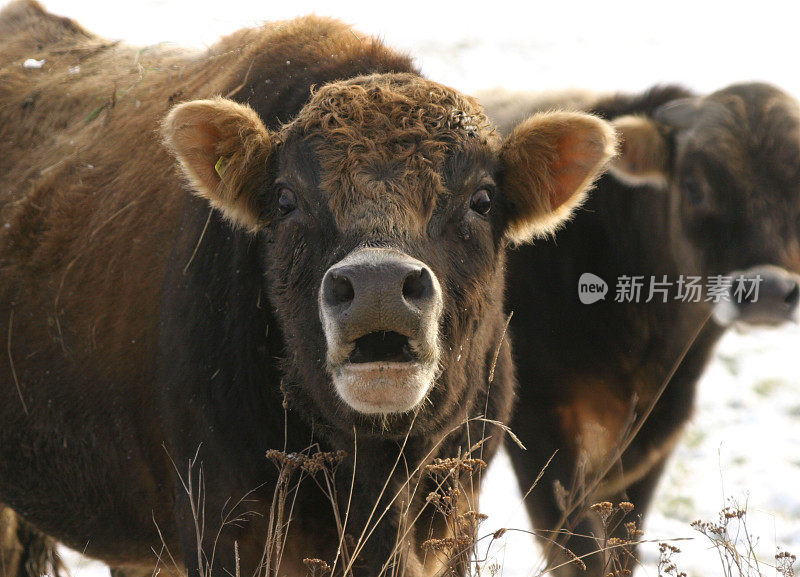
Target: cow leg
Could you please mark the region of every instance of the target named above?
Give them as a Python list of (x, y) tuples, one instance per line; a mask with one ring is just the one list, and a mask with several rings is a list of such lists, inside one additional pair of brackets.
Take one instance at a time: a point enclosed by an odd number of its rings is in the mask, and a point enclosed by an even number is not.
[[(624, 500), (634, 504), (633, 514), (616, 523), (610, 536), (625, 540), (629, 538), (625, 523), (635, 521), (638, 529), (642, 529), (660, 478), (665, 468), (671, 452), (666, 454), (641, 478), (631, 484), (624, 492), (617, 495), (613, 498), (614, 505)], [(629, 553), (624, 553), (620, 556), (625, 568), (632, 570), (636, 566), (638, 558), (638, 545), (626, 549)], [(638, 536), (633, 538), (638, 541)]]
[[(303, 563), (303, 559), (320, 559), (332, 564), (338, 542), (330, 504), (313, 481), (306, 479), (300, 485), (298, 496), (288, 494), (281, 523), (277, 519), (278, 504), (272, 509), (268, 496), (258, 492), (247, 493), (236, 489), (225, 493), (238, 496), (224, 499), (209, 491), (209, 498), (203, 510), (205, 525), (202, 544), (198, 547), (197, 527), (185, 493), (178, 492), (179, 512), (175, 515), (187, 577), (220, 577), (262, 575), (273, 577), (277, 575), (306, 575), (309, 571)], [(223, 515), (219, 503), (228, 503), (228, 511), (242, 494), (247, 494), (246, 502), (239, 507), (236, 521), (229, 520), (224, 526), (219, 527)], [(275, 534), (279, 524), (283, 533), (279, 539)], [(272, 532), (269, 526), (274, 513), (276, 515)], [(265, 573), (267, 562), (271, 571)], [(207, 570), (213, 557), (213, 566)], [(200, 565), (202, 557), (203, 571)], [(291, 519), (288, 523), (291, 508)]]
[[(570, 490), (578, 468), (578, 458), (570, 448), (572, 443), (559, 434), (560, 427), (553, 420), (553, 415), (543, 414), (530, 414), (524, 419), (517, 419), (513, 429), (527, 445), (527, 450), (523, 450), (511, 442), (506, 445), (522, 493), (527, 495), (525, 505), (533, 525), (537, 538), (546, 552), (546, 561), (554, 576), (565, 577), (581, 574), (589, 576), (602, 575), (603, 560), (601, 555), (594, 555), (598, 550), (598, 540), (602, 534), (602, 529), (594, 514), (586, 510), (593, 502), (582, 503), (570, 518), (562, 523), (562, 512), (557, 495), (559, 487)], [(580, 563), (573, 561), (576, 556), (588, 567), (585, 573), (580, 567)]]
[(0, 577), (13, 577), (22, 576), (21, 567), (22, 548), (17, 535), (17, 518), (15, 513), (10, 509), (0, 504)]
[(36, 577), (48, 575), (57, 576), (61, 574), (64, 567), (57, 550), (57, 545), (55, 540), (45, 535), (20, 517), (11, 509), (4, 505), (0, 504), (0, 577)]
[[(541, 478), (526, 499), (526, 507), (540, 541), (547, 552), (547, 562), (550, 567), (560, 567), (552, 573), (560, 577), (576, 575), (602, 576), (608, 561), (608, 553), (599, 553), (603, 537), (627, 539), (628, 533), (624, 523), (638, 519), (637, 527), (642, 527), (656, 488), (672, 450), (671, 439), (655, 452), (652, 462), (647, 457), (650, 451), (643, 451), (635, 443), (628, 451), (637, 457), (628, 458), (628, 474), (616, 475), (613, 471), (607, 480), (611, 493), (604, 492), (602, 486), (598, 496), (588, 498), (561, 527), (574, 535), (569, 536), (557, 535), (553, 533), (563, 517), (554, 488), (556, 480), (569, 490), (569, 483), (564, 481), (574, 478), (579, 466), (577, 457), (569, 450), (566, 441), (560, 441), (562, 447), (542, 473), (542, 468), (552, 453), (543, 441), (547, 439), (545, 430), (538, 437), (527, 430), (524, 439), (540, 439), (536, 444), (531, 443), (526, 452), (510, 444), (508, 449), (523, 495), (541, 474)], [(620, 522), (613, 518), (608, 522), (609, 531), (604, 530), (598, 516), (587, 509), (597, 501), (609, 501), (615, 506), (624, 501), (634, 504), (633, 512)], [(631, 553), (621, 552), (618, 558), (632, 568), (635, 564), (636, 546), (625, 549)], [(574, 555), (580, 557), (588, 568), (585, 573), (574, 563), (563, 565)], [(609, 485), (617, 485), (617, 489), (610, 489)], [(677, 431), (672, 438), (678, 438)], [(550, 544), (555, 539), (558, 544)]]

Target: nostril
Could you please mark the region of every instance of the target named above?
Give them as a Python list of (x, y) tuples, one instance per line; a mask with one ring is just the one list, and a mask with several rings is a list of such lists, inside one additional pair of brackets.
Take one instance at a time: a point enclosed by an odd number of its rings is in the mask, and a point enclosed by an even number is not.
[(430, 276), (426, 268), (420, 268), (407, 274), (404, 280), (402, 291), (403, 297), (408, 300), (418, 300), (426, 296), (431, 285)]
[(339, 304), (348, 303), (352, 301), (354, 297), (354, 291), (352, 283), (347, 277), (343, 276), (332, 275), (331, 280), (331, 293), (335, 301)]
[(784, 300), (785, 304), (793, 308), (797, 307), (800, 300), (800, 285), (797, 283), (795, 283), (792, 289), (789, 293)]

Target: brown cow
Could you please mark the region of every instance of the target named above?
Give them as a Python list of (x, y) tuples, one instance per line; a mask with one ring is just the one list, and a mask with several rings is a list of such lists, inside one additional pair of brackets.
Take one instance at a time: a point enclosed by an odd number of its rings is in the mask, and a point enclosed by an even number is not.
[[(0, 15), (0, 196), (4, 226), (0, 240), (0, 331), (9, 343), (0, 363), (0, 498), (43, 531), (118, 568), (151, 570), (159, 555), (196, 574), (278, 574), (301, 575), (304, 557), (338, 563), (336, 573), (424, 575), (438, 570), (437, 547), (422, 541), (447, 535), (447, 527), (424, 497), (437, 488), (418, 472), (436, 457), (493, 456), (503, 432), (477, 416), (502, 421), (509, 415), (514, 383), (502, 305), (505, 246), (550, 231), (577, 205), (614, 150), (615, 136), (608, 123), (582, 113), (542, 115), (525, 122), (501, 143), (475, 100), (421, 77), (407, 58), (333, 20), (311, 17), (239, 31), (201, 54), (163, 47), (140, 50), (94, 36), (70, 20), (50, 16), (31, 0), (12, 3)], [(324, 487), (330, 481), (338, 499), (333, 509)], [(314, 476), (295, 492), (297, 475)], [(43, 61), (41, 68), (24, 68), (27, 58)]]
[[(591, 111), (611, 121), (622, 134), (621, 153), (573, 221), (551, 240), (509, 254), (508, 307), (514, 311), (511, 334), (526, 345), (515, 349), (520, 389), (512, 427), (529, 451), (509, 450), (522, 488), (526, 492), (554, 452), (558, 451), (527, 502), (529, 513), (545, 542), (552, 540), (556, 527), (571, 528), (576, 534), (602, 536), (598, 515), (585, 515), (585, 506), (600, 501), (630, 501), (643, 518), (666, 462), (692, 410), (696, 385), (720, 336), (732, 321), (765, 326), (798, 319), (800, 256), (800, 107), (795, 99), (775, 87), (756, 83), (735, 85), (702, 97), (675, 86), (656, 87), (642, 94), (592, 98), (571, 93), (562, 100), (563, 105)], [(536, 95), (481, 99), (502, 131), (541, 108), (551, 109), (558, 100), (549, 94), (543, 103)], [(608, 283), (606, 299), (584, 305), (578, 298), (582, 274), (592, 273)], [(599, 547), (592, 536), (560, 541), (579, 555), (589, 555)], [(639, 277), (643, 285), (639, 299), (619, 298), (625, 278)], [(733, 282), (740, 276), (745, 281), (722, 290), (718, 305), (708, 289), (715, 276)], [(597, 556), (585, 559), (591, 575), (606, 575), (605, 560)], [(566, 504), (571, 511), (567, 523), (556, 483), (572, 493)], [(674, 284), (667, 294), (650, 291), (651, 280), (664, 281)], [(693, 276), (702, 279), (699, 303), (687, 287)], [(698, 331), (699, 335), (670, 381), (670, 372)], [(627, 538), (626, 528), (613, 517), (614, 537)], [(552, 565), (566, 561), (556, 548), (550, 548)], [(573, 565), (563, 569), (564, 574), (584, 574)], [(756, 278), (761, 277), (757, 294), (751, 292)], [(684, 298), (678, 294), (681, 277), (684, 282)]]

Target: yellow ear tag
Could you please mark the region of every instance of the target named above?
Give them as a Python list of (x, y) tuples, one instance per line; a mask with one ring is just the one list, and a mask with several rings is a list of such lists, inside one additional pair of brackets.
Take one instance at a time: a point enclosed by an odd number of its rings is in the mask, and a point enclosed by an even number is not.
[(218, 175), (222, 178), (223, 174), (222, 174), (226, 167), (228, 161), (225, 157), (221, 156), (215, 164), (214, 168)]

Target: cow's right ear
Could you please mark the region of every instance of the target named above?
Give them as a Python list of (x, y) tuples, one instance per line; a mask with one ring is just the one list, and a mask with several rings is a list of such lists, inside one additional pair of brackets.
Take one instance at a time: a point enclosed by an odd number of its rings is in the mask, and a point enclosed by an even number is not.
[(627, 115), (612, 120), (612, 124), (620, 137), (619, 155), (610, 163), (609, 172), (622, 182), (635, 186), (649, 185), (666, 189), (669, 152), (668, 143), (657, 122), (647, 117), (635, 115)]
[(171, 110), (162, 123), (161, 130), (166, 146), (179, 162), (182, 171), (198, 195), (205, 198), (234, 224), (254, 230), (260, 226), (257, 199), (259, 177), (263, 178), (266, 165), (274, 149), (273, 140), (257, 114), (250, 107), (222, 98), (192, 101), (178, 105)]

